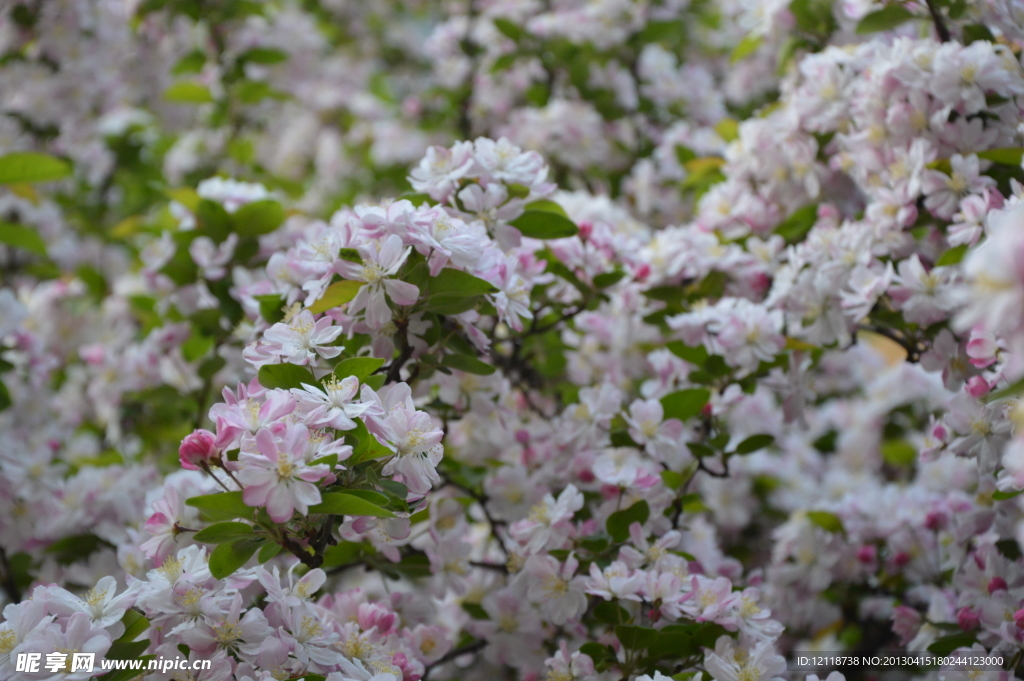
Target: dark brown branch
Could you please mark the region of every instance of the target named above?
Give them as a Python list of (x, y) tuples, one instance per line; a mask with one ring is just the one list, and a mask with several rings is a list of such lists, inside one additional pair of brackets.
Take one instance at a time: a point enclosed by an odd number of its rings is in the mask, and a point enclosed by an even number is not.
[(402, 321), (398, 323), (398, 328), (396, 334), (398, 338), (400, 351), (399, 356), (392, 361), (387, 371), (385, 383), (387, 384), (399, 382), (401, 379), (401, 370), (411, 357), (413, 353), (413, 349), (408, 340), (408, 326), (406, 321)]
[(938, 36), (941, 42), (949, 42), (951, 39), (951, 34), (940, 11), (933, 0), (925, 0)]
[(445, 484), (451, 485), (463, 491), (478, 502), (487, 520), (491, 527), (492, 533), (502, 551), (506, 557), (511, 555), (503, 539), (496, 528), (503, 523), (495, 520), (491, 515), (486, 504), (488, 498), (484, 495), (479, 495), (472, 490), (452, 480), (442, 474), (441, 477)]
[(433, 669), (440, 665), (453, 660), (466, 654), (474, 653), (486, 647), (487, 641), (483, 640), (479, 640), (462, 647), (454, 649), (443, 656), (436, 661), (426, 666), (420, 681), (427, 681), (430, 673)]

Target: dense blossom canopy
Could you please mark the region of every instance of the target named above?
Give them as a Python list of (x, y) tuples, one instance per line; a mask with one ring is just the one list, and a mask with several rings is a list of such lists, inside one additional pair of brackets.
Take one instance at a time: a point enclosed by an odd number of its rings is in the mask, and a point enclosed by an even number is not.
[[(968, 664), (893, 663), (886, 678), (1005, 681), (1024, 672), (1024, 7), (1020, 0), (375, 0), (8, 0), (0, 5), (0, 680), (306, 681), (637, 681), (837, 681), (879, 678), (868, 666), (794, 665), (800, 654), (955, 653)], [(51, 652), (143, 661), (156, 657), (211, 661), (209, 669), (87, 671), (45, 660)], [(23, 653), (42, 654), (39, 673), (17, 667)]]

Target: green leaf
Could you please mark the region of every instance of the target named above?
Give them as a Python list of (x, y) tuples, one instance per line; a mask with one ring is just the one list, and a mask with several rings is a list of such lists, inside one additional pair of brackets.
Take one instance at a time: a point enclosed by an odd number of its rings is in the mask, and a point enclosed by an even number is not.
[(121, 620), (125, 627), (123, 634), (118, 639), (119, 641), (132, 642), (148, 629), (150, 624), (147, 618), (138, 611), (133, 609), (127, 609)]
[(739, 122), (732, 118), (722, 118), (714, 127), (715, 130), (724, 141), (731, 142), (739, 137)]
[(763, 43), (763, 37), (757, 35), (749, 34), (740, 41), (733, 50), (730, 56), (730, 63), (734, 63), (743, 59), (754, 53)]
[(1024, 492), (1024, 490), (1016, 490), (1014, 491), (997, 491), (992, 494), (992, 499), (996, 501), (1007, 500), (1016, 497)]
[(284, 308), (284, 298), (279, 294), (269, 294), (267, 295), (259, 295), (253, 297), (258, 301), (260, 308), (260, 315), (267, 321), (273, 324), (281, 321), (285, 317)]
[(963, 632), (940, 638), (931, 643), (927, 648), (928, 651), (940, 656), (945, 656), (960, 648), (971, 648), (977, 641), (976, 633)]
[(386, 380), (386, 376), (383, 374), (375, 374), (366, 378), (362, 383), (368, 386), (375, 391), (379, 391), (383, 386)]
[(1021, 549), (1021, 545), (1014, 539), (1010, 538), (997, 541), (995, 545), (1000, 554), (1012, 561), (1016, 561), (1023, 556)]
[(652, 644), (648, 646), (648, 655), (655, 660), (664, 657), (685, 657), (699, 652), (699, 648), (688, 631), (673, 627), (672, 629), (666, 628), (658, 632), (657, 640)]
[(481, 297), (477, 295), (469, 296), (457, 293), (444, 293), (431, 296), (427, 299), (424, 309), (424, 311), (442, 315), (456, 315), (475, 308), (481, 302)]
[(693, 346), (687, 346), (681, 341), (673, 341), (666, 344), (666, 348), (675, 355), (694, 365), (699, 367), (704, 365), (708, 358), (708, 354), (706, 349), (703, 345)]
[(45, 241), (34, 228), (7, 222), (0, 222), (0, 243), (25, 250), (39, 255), (46, 256), (47, 252)]
[(32, 183), (58, 180), (68, 176), (72, 171), (71, 166), (68, 162), (50, 155), (36, 152), (14, 152), (0, 156), (0, 184)]
[(336, 366), (333, 373), (339, 380), (350, 376), (354, 376), (361, 382), (363, 382), (385, 364), (385, 359), (369, 357), (355, 357), (343, 361)]
[(710, 391), (706, 389), (687, 389), (672, 393), (661, 398), (665, 420), (674, 418), (684, 421), (700, 414), (710, 398)]
[(629, 535), (629, 526), (634, 522), (645, 523), (649, 517), (650, 513), (649, 507), (646, 501), (642, 500), (633, 504), (630, 508), (612, 513), (606, 521), (606, 528), (608, 533), (615, 542), (624, 542)]
[(512, 21), (506, 18), (499, 17), (492, 20), (496, 29), (504, 35), (514, 41), (519, 41), (525, 36), (525, 32), (522, 28)]
[(130, 660), (138, 658), (149, 646), (150, 640), (146, 639), (141, 641), (134, 641), (118, 640), (113, 642), (105, 656), (108, 660)]
[(989, 28), (983, 24), (970, 24), (963, 27), (962, 31), (963, 39), (962, 41), (964, 45), (969, 45), (974, 42), (981, 41), (995, 42), (994, 36)]
[(756, 434), (745, 439), (736, 446), (735, 452), (738, 454), (746, 454), (754, 452), (769, 446), (775, 441), (774, 436), (767, 434)]
[(857, 25), (855, 31), (858, 35), (890, 30), (916, 17), (900, 4), (890, 3), (884, 7), (863, 17)]
[(211, 552), (209, 560), (209, 567), (211, 575), (217, 579), (223, 579), (229, 576), (244, 565), (262, 545), (263, 541), (253, 541), (249, 539), (241, 539), (233, 542), (220, 544)]
[(219, 356), (212, 356), (204, 360), (199, 366), (197, 372), (200, 378), (204, 380), (209, 380), (226, 365), (226, 359)]
[(237, 57), (239, 62), (249, 62), (258, 64), (271, 65), (283, 62), (288, 59), (288, 55), (281, 50), (263, 47), (257, 47), (246, 51)]
[(636, 650), (645, 649), (656, 643), (658, 636), (658, 631), (652, 628), (643, 627), (632, 625), (619, 625), (615, 627), (615, 635), (624, 648), (631, 650)]
[(243, 500), (243, 494), (240, 490), (235, 492), (225, 492), (188, 498), (185, 503), (190, 506), (220, 515), (235, 518), (252, 518), (256, 509), (245, 504)]
[(810, 204), (797, 210), (785, 220), (775, 229), (775, 233), (783, 237), (787, 243), (794, 243), (802, 240), (814, 225), (817, 219), (817, 204)]
[(189, 338), (181, 345), (182, 355), (186, 361), (191, 362), (196, 360), (206, 355), (214, 347), (214, 339), (197, 332), (193, 332)]
[(987, 160), (1006, 165), (1019, 166), (1024, 158), (1024, 148), (1002, 148), (978, 152), (977, 156), (981, 159)]
[(436, 277), (431, 277), (428, 281), (428, 289), (431, 295), (442, 293), (457, 293), (464, 296), (490, 294), (496, 293), (500, 290), (489, 282), (462, 271), (451, 268), (443, 268)]
[(365, 499), (351, 491), (341, 491), (323, 494), (321, 503), (309, 508), (309, 514), (324, 514), (358, 516), (368, 516), (388, 518), (395, 517), (394, 513)]
[(365, 424), (359, 419), (354, 419), (357, 424), (356, 428), (346, 433), (346, 441), (354, 438), (357, 442), (353, 447), (353, 454), (346, 463), (351, 466), (361, 462), (393, 455), (393, 451), (380, 442), (376, 437), (367, 430)]
[(480, 604), (463, 602), (462, 605), (463, 610), (469, 614), (474, 620), (488, 620), (490, 619), (483, 607)]
[(355, 297), (362, 286), (364, 282), (345, 280), (334, 283), (328, 286), (321, 298), (314, 302), (308, 309), (315, 314), (329, 310), (351, 301)]
[(608, 272), (597, 275), (593, 278), (594, 286), (599, 289), (603, 289), (611, 286), (623, 279), (625, 276), (625, 272), (619, 269), (618, 271)]
[(253, 535), (253, 527), (245, 523), (231, 521), (216, 523), (196, 532), (193, 536), (193, 540), (204, 543), (221, 543), (235, 540)]
[(194, 50), (180, 59), (175, 65), (171, 71), (172, 75), (182, 75), (190, 73), (200, 73), (206, 61), (206, 57), (204, 53), (198, 50)]
[(271, 542), (267, 542), (260, 550), (257, 558), (259, 563), (263, 564), (275, 556), (284, 548), (279, 544)]
[(104, 543), (100, 538), (90, 533), (61, 538), (44, 549), (48, 553), (55, 554), (58, 562), (65, 565), (83, 559), (100, 548)]
[(338, 257), (343, 260), (359, 264), (363, 263), (362, 258), (357, 249), (351, 248), (343, 248), (339, 250)]
[(478, 375), (492, 375), (496, 370), (494, 367), (474, 357), (463, 354), (450, 354), (444, 356), (441, 361), (441, 365), (450, 368)]
[(806, 514), (808, 519), (814, 524), (831, 533), (840, 534), (845, 534), (845, 530), (840, 519), (836, 514), (825, 511), (808, 511)]
[(209, 89), (200, 83), (192, 81), (178, 81), (166, 89), (163, 94), (163, 98), (168, 101), (175, 103), (192, 104), (209, 103), (215, 101)]
[(968, 248), (968, 244), (962, 244), (945, 251), (936, 261), (934, 266), (947, 266), (959, 264), (962, 260)]
[(358, 543), (345, 541), (341, 541), (337, 545), (329, 546), (324, 553), (324, 561), (322, 567), (326, 569), (343, 565), (348, 564), (355, 561), (362, 549), (362, 545)]
[(509, 223), (519, 229), (523, 236), (539, 239), (555, 239), (576, 236), (579, 230), (577, 226), (567, 217), (545, 210), (527, 210), (520, 216)]
[(883, 459), (890, 465), (900, 467), (908, 467), (913, 465), (917, 458), (918, 451), (911, 443), (901, 439), (894, 439), (883, 442), (880, 448)]
[(529, 211), (533, 210), (553, 213), (568, 218), (569, 216), (565, 210), (561, 205), (554, 201), (546, 199), (540, 199), (529, 203), (524, 206), (524, 211)]
[(694, 442), (685, 443), (691, 454), (696, 458), (704, 458), (714, 456), (715, 452), (712, 448), (700, 443)]
[(268, 199), (244, 204), (232, 216), (232, 221), (239, 236), (258, 236), (274, 232), (284, 221), (286, 216), (283, 207), (276, 201)]
[(600, 622), (612, 625), (623, 624), (629, 621), (630, 617), (628, 612), (614, 601), (600, 601), (594, 608), (594, 617)]
[(208, 199), (201, 199), (197, 205), (195, 213), (198, 221), (200, 231), (219, 243), (224, 241), (230, 234), (232, 230), (231, 216), (221, 204)]
[(290, 98), (288, 94), (275, 89), (268, 83), (262, 81), (244, 80), (236, 86), (235, 92), (239, 100), (246, 104), (255, 104), (267, 99), (284, 100)]
[(313, 375), (308, 368), (290, 364), (278, 364), (274, 365), (265, 365), (258, 370), (258, 379), (261, 386), (270, 389), (301, 389), (303, 383), (311, 385), (317, 385)]
[(498, 57), (491, 66), (490, 73), (497, 73), (508, 69), (513, 66), (519, 55), (516, 53), (510, 53), (508, 54), (504, 54)]
[(680, 473), (668, 470), (663, 470), (660, 475), (663, 482), (669, 489), (677, 490), (684, 484), (685, 480)]

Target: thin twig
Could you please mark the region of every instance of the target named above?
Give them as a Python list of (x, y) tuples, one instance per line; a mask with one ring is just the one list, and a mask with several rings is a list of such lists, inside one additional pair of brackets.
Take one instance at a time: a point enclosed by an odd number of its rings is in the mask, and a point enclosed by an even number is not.
[(925, 0), (938, 36), (941, 42), (949, 42), (951, 39), (951, 34), (940, 11), (933, 0)]
[(433, 669), (442, 664), (448, 662), (464, 655), (476, 652), (486, 647), (487, 641), (483, 640), (479, 640), (460, 648), (457, 648), (449, 652), (434, 662), (426, 666), (420, 681), (427, 681), (429, 674)]

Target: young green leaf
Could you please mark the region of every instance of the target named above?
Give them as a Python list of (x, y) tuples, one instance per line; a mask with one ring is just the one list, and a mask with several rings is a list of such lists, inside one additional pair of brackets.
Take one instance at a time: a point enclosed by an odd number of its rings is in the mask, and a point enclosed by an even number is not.
[(343, 379), (350, 376), (354, 376), (361, 382), (363, 382), (381, 367), (385, 364), (385, 359), (369, 357), (356, 357), (344, 360), (337, 365), (332, 374), (339, 379)]
[(568, 218), (560, 214), (544, 210), (527, 210), (520, 216), (509, 223), (521, 231), (523, 236), (539, 239), (555, 239), (575, 236), (579, 231), (577, 226)]
[(889, 3), (882, 8), (863, 17), (857, 25), (855, 31), (858, 35), (890, 30), (915, 17), (916, 16), (898, 3)]
[(839, 517), (835, 514), (830, 512), (816, 510), (807, 512), (807, 518), (814, 524), (831, 533), (840, 534), (844, 534), (845, 530)]
[(615, 542), (624, 542), (629, 535), (629, 527), (633, 522), (645, 523), (649, 517), (650, 513), (649, 507), (646, 501), (642, 500), (632, 505), (628, 509), (617, 511), (611, 514), (606, 522), (606, 530)]
[(193, 539), (198, 542), (219, 544), (227, 541), (231, 541), (246, 537), (250, 537), (254, 534), (252, 525), (239, 522), (230, 521), (228, 522), (222, 522), (211, 525), (197, 532), (193, 535)]
[(368, 516), (388, 518), (395, 517), (393, 513), (382, 507), (365, 499), (351, 491), (339, 491), (323, 494), (321, 503), (309, 508), (309, 514), (324, 514), (358, 516)]
[(738, 454), (748, 454), (759, 450), (771, 445), (774, 441), (774, 436), (767, 434), (758, 434), (749, 437), (740, 442), (736, 447), (735, 452)]
[(246, 204), (238, 208), (232, 216), (232, 221), (239, 236), (259, 236), (275, 231), (284, 221), (286, 216), (283, 207), (276, 201), (267, 199)]
[(308, 308), (312, 313), (317, 314), (339, 306), (352, 300), (356, 295), (362, 286), (363, 282), (347, 280), (343, 280), (334, 283), (328, 286), (323, 295)]
[(36, 229), (22, 225), (5, 222), (0, 222), (0, 242), (24, 250), (46, 257), (47, 252), (46, 243)]
[(71, 174), (72, 170), (69, 163), (61, 159), (46, 154), (35, 152), (14, 152), (0, 156), (0, 184), (32, 183), (59, 180)]
[(661, 399), (665, 419), (675, 418), (684, 421), (700, 414), (710, 398), (710, 390), (698, 388), (681, 390), (667, 395)]
[(166, 89), (163, 94), (164, 99), (169, 102), (185, 104), (194, 104), (209, 103), (215, 101), (209, 89), (200, 83), (192, 81), (179, 81)]
[(242, 497), (242, 492), (225, 492), (188, 498), (184, 503), (198, 509), (236, 518), (252, 518), (256, 509), (245, 504)]
[(277, 364), (261, 366), (258, 372), (259, 384), (268, 389), (284, 389), (301, 388), (303, 383), (312, 385), (316, 384), (313, 374), (306, 368), (290, 364)]
[(240, 539), (233, 542), (220, 544), (211, 552), (209, 560), (209, 567), (211, 575), (217, 579), (223, 579), (229, 576), (244, 565), (263, 544), (263, 540), (255, 541), (248, 539)]
[(474, 357), (463, 354), (450, 354), (443, 357), (441, 361), (441, 365), (446, 367), (455, 369), (469, 373), (479, 375), (488, 375), (493, 374), (496, 370), (494, 367)]
[(428, 289), (431, 295), (445, 293), (460, 294), (464, 296), (491, 294), (498, 292), (498, 288), (491, 283), (463, 271), (452, 268), (443, 268), (436, 277), (431, 277), (428, 281)]

